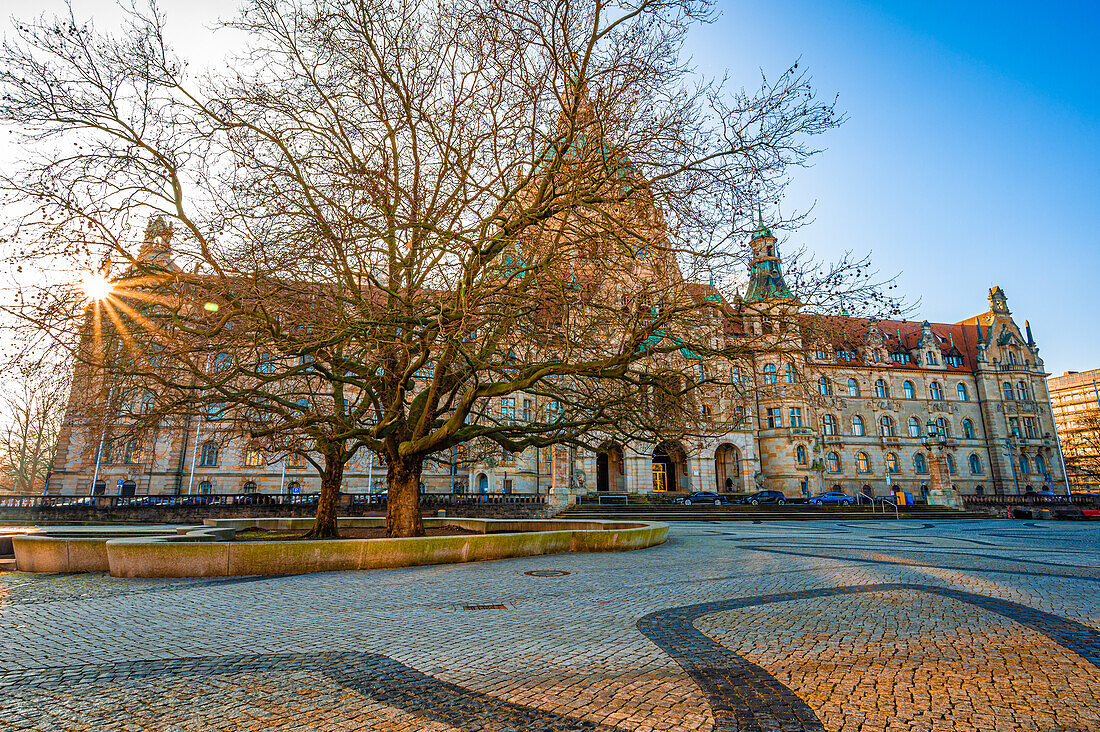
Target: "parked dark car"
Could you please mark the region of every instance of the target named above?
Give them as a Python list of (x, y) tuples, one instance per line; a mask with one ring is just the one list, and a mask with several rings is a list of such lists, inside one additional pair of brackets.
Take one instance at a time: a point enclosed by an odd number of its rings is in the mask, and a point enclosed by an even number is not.
[(784, 504), (787, 500), (785, 494), (779, 491), (767, 490), (762, 490), (743, 498), (743, 502), (753, 505), (766, 504)]
[(683, 505), (703, 504), (722, 505), (724, 501), (720, 495), (715, 492), (709, 491), (696, 491), (684, 497), (675, 499), (675, 503)]
[(809, 502), (813, 505), (850, 505), (853, 501), (852, 497), (845, 493), (836, 491), (831, 491), (812, 497)]
[(263, 498), (263, 494), (256, 492), (248, 492), (235, 497), (233, 503), (238, 505), (243, 504), (257, 504), (261, 502)]

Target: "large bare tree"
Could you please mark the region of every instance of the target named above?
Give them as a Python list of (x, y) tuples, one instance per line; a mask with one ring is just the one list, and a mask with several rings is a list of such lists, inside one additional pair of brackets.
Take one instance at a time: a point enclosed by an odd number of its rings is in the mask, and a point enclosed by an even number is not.
[[(335, 506), (345, 464), (362, 448), (385, 457), (390, 535), (422, 534), (418, 490), (425, 459), (464, 443), (488, 441), (510, 451), (598, 439), (611, 433), (656, 438), (670, 431), (698, 428), (697, 389), (742, 388), (724, 366), (763, 348), (788, 348), (785, 335), (745, 334), (723, 296), (744, 264), (755, 204), (777, 200), (789, 171), (816, 152), (811, 139), (840, 121), (831, 104), (819, 102), (797, 66), (751, 90), (699, 79), (679, 56), (686, 29), (709, 18), (711, 6), (699, 0), (537, 0), (429, 3), (418, 0), (250, 0), (230, 25), (250, 40), (226, 72), (189, 79), (184, 61), (166, 46), (157, 9), (132, 13), (121, 35), (103, 34), (72, 16), (20, 23), (0, 62), (0, 113), (33, 143), (21, 169), (3, 180), (10, 194), (37, 207), (18, 221), (24, 258), (43, 268), (110, 268), (114, 292), (93, 302), (64, 283), (29, 289), (13, 311), (75, 354), (101, 387), (87, 392), (142, 405), (136, 423), (153, 424), (199, 410), (270, 451), (304, 451), (323, 476), (315, 535), (336, 535)], [(858, 261), (807, 270), (789, 300), (800, 306), (876, 297)], [(520, 420), (498, 401), (515, 394), (532, 394), (539, 409)], [(163, 216), (145, 236), (137, 234), (152, 216)]]

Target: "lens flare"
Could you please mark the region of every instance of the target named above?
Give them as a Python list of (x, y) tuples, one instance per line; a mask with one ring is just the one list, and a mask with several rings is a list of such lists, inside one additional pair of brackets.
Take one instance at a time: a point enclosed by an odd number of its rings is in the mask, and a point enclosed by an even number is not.
[(81, 281), (81, 288), (85, 295), (88, 301), (102, 301), (111, 295), (113, 290), (113, 285), (107, 278), (102, 275), (95, 273), (90, 273)]

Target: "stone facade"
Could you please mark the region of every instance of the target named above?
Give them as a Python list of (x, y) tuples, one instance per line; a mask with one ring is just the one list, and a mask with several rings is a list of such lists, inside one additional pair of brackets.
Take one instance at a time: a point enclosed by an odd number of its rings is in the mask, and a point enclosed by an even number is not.
[[(563, 503), (580, 493), (715, 490), (734, 492), (770, 488), (794, 497), (833, 489), (882, 495), (896, 489), (921, 495), (930, 488), (934, 459), (925, 443), (930, 421), (947, 439), (931, 449), (942, 454), (952, 486), (961, 494), (995, 494), (1059, 488), (1065, 485), (1043, 364), (1029, 327), (1017, 327), (1000, 287), (989, 290), (990, 310), (953, 324), (806, 315), (784, 282), (774, 236), (762, 223), (753, 236), (749, 289), (729, 306), (730, 322), (722, 336), (744, 356), (738, 363), (695, 362), (703, 382), (697, 392), (701, 422), (690, 434), (673, 435), (659, 444), (607, 442), (597, 451), (560, 447), (472, 458), (455, 452), (426, 466), (423, 479), (425, 492), (540, 493)], [(320, 480), (308, 461), (251, 454), (216, 422), (195, 416), (181, 424), (160, 427), (141, 453), (111, 442), (107, 433), (70, 418), (64, 424), (49, 493), (90, 495), (98, 482), (98, 492), (129, 494), (315, 492)], [(344, 492), (366, 493), (383, 491), (385, 468), (366, 452), (345, 471)], [(511, 417), (546, 411), (531, 395), (510, 398)], [(707, 388), (707, 375), (729, 372), (732, 391)], [(721, 300), (713, 285), (700, 287), (696, 296)]]

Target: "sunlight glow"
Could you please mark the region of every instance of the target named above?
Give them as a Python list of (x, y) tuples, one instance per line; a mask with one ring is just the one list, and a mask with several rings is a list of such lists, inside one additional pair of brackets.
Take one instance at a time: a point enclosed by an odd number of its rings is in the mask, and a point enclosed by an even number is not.
[(89, 301), (102, 301), (111, 295), (113, 290), (113, 284), (105, 277), (97, 273), (90, 273), (81, 281), (81, 288)]

